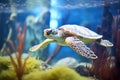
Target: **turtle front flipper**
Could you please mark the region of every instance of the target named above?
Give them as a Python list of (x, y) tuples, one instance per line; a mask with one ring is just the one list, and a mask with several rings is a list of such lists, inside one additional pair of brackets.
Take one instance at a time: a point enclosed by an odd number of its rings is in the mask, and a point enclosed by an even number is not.
[(89, 48), (81, 41), (76, 37), (67, 37), (65, 41), (71, 48), (81, 55), (86, 57), (87, 58), (96, 59), (97, 57), (94, 53), (94, 52), (89, 49), (91, 48)]
[(53, 39), (47, 39), (45, 40), (41, 43), (30, 48), (29, 50), (30, 52), (34, 52), (38, 50), (46, 47), (49, 43), (54, 42), (56, 41)]

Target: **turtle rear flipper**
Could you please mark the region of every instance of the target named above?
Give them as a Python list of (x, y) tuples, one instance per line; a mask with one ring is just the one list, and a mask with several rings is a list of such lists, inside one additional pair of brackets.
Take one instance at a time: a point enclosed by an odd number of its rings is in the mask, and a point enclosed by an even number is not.
[(100, 45), (106, 47), (112, 47), (113, 45), (110, 41), (101, 39), (100, 41)]
[(49, 43), (54, 42), (56, 41), (53, 39), (47, 39), (45, 40), (41, 43), (34, 46), (29, 49), (30, 52), (34, 52), (38, 50), (46, 47)]
[(81, 55), (87, 57), (87, 58), (96, 59), (97, 57), (94, 53), (94, 52), (89, 49), (91, 48), (89, 48), (81, 41), (76, 37), (67, 37), (65, 41), (71, 48)]

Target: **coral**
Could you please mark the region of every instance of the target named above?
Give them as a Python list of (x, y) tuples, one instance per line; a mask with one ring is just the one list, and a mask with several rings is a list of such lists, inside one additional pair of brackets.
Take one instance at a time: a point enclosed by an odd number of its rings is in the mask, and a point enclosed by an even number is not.
[(119, 77), (120, 71), (120, 44), (119, 46), (120, 42), (120, 28), (119, 30), (120, 22), (120, 17), (119, 19), (120, 11), (117, 16), (114, 16), (113, 21), (112, 29), (113, 37), (113, 41), (114, 45), (113, 49), (114, 57), (113, 57), (108, 53), (110, 52), (108, 48), (105, 48), (101, 46), (97, 45), (92, 46), (93, 50), (98, 57), (99, 58), (93, 61), (93, 66), (91, 70), (92, 70), (92, 74), (96, 76), (99, 80), (120, 80), (120, 75)]
[(113, 29), (113, 37), (114, 47), (114, 51), (115, 55), (119, 62), (120, 62), (120, 16), (119, 18), (120, 14), (120, 10), (118, 10), (118, 16), (114, 16)]
[(104, 47), (98, 45), (96, 48), (94, 48), (93, 52), (94, 50), (95, 54), (97, 54), (98, 58), (99, 59), (93, 60), (92, 66), (93, 64), (91, 71), (92, 69), (92, 74), (96, 76), (94, 77), (96, 77), (100, 80), (111, 80), (112, 76), (111, 74), (112, 68), (115, 66), (110, 66), (114, 63), (114, 59), (112, 63), (112, 61), (108, 51), (105, 49), (104, 48)]
[(73, 70), (69, 68), (61, 66), (62, 67), (58, 66), (60, 67), (56, 67), (52, 69), (45, 71), (40, 71), (42, 72), (39, 71), (33, 72), (23, 77), (23, 80), (90, 80), (90, 78), (81, 76), (78, 74)]

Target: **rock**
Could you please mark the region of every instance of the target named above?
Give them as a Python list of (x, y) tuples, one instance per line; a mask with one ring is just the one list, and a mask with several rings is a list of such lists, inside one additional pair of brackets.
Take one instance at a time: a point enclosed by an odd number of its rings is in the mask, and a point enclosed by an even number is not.
[(53, 66), (51, 66), (45, 62), (41, 60), (41, 62), (40, 69), (45, 71), (53, 68), (51, 67)]
[(77, 60), (71, 57), (67, 57), (65, 58), (64, 58), (58, 61), (55, 65), (56, 66), (66, 66), (70, 68), (75, 68), (78, 64)]
[(84, 63), (86, 62), (82, 63), (84, 62), (80, 63), (76, 66), (75, 71), (79, 73), (81, 75), (86, 76), (90, 76), (90, 74), (88, 68), (92, 68), (92, 64), (88, 63)]
[(90, 63), (83, 62), (79, 63), (76, 67), (78, 66), (82, 66), (90, 68), (92, 68), (92, 64)]

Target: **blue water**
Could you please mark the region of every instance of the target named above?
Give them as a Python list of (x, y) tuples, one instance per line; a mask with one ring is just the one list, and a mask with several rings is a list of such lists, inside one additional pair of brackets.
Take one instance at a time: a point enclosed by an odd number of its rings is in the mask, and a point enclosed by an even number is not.
[[(42, 42), (46, 38), (43, 36), (43, 32), (45, 28), (58, 28), (63, 25), (68, 24), (75, 24), (84, 26), (90, 29), (95, 32), (97, 32), (96, 27), (102, 23), (104, 6), (104, 1), (99, 0), (90, 0), (92, 1), (86, 0), (75, 0), (77, 1), (71, 0), (51, 0), (51, 3), (49, 2), (45, 4), (43, 1), (37, 0), (32, 2), (29, 0), (23, 1), (25, 0), (19, 0), (15, 2), (4, 1), (0, 1), (0, 21), (1, 25), (0, 34), (0, 48), (2, 48), (4, 42), (5, 44), (6, 40), (10, 26), (11, 27), (13, 28), (14, 27), (10, 25), (13, 24), (19, 24), (23, 29), (25, 23), (28, 16), (33, 16), (34, 18), (33, 20), (31, 19), (28, 24), (27, 27), (27, 32), (25, 40), (25, 47), (23, 51), (23, 52), (27, 53), (29, 52), (29, 48), (36, 44), (38, 44)], [(79, 60), (80, 61), (84, 61), (89, 60), (79, 55), (69, 47), (62, 47), (58, 54), (55, 58), (54, 60), (56, 61), (62, 58), (70, 56), (75, 58)], [(109, 10), (112, 15), (117, 15), (117, 9), (119, 9), (120, 8), (118, 0), (111, 0), (107, 2), (110, 6)], [(56, 44), (50, 44), (50, 45), (45, 51), (47, 52), (46, 56), (41, 56), (46, 58), (52, 54), (55, 48)], [(14, 23), (6, 24), (6, 21), (9, 21), (11, 13), (14, 13), (14, 11), (17, 15), (16, 20), (12, 22)], [(44, 54), (44, 51), (43, 51), (36, 55), (43, 54)], [(11, 6), (16, 6), (12, 8), (11, 7)], [(14, 36), (12, 36), (16, 38), (18, 37)], [(16, 31), (15, 25), (14, 28)], [(16, 8), (15, 10), (13, 9)], [(3, 8), (4, 6), (4, 10)], [(45, 11), (47, 12), (44, 12)]]

